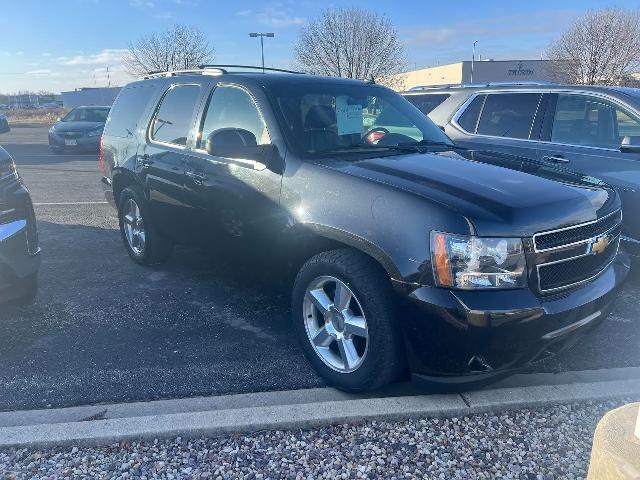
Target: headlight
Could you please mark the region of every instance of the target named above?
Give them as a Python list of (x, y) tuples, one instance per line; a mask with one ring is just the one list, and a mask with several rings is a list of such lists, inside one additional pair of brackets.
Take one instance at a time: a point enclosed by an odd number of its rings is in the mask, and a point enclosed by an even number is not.
[(518, 238), (487, 238), (431, 232), (431, 247), (433, 271), (437, 286), (463, 289), (512, 288), (524, 287), (526, 281), (526, 262), (522, 240)]
[(87, 134), (88, 137), (94, 137), (102, 135), (103, 131), (103, 129), (101, 126), (100, 128), (90, 131)]

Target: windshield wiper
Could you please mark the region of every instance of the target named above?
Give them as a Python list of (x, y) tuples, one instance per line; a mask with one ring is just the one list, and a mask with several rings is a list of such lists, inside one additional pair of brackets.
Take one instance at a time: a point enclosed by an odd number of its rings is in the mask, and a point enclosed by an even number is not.
[(467, 148), (453, 144), (453, 143), (439, 141), (425, 140), (421, 140), (416, 142), (406, 143), (399, 144), (398, 146), (408, 147), (409, 146), (444, 147), (453, 150), (467, 150)]

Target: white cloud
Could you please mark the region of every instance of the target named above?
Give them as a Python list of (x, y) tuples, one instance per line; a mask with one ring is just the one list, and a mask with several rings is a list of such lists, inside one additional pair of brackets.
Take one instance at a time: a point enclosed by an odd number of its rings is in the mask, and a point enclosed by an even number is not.
[(153, 1), (149, 0), (130, 0), (130, 4), (132, 7), (139, 8), (153, 8), (155, 7), (155, 3)]
[(268, 26), (280, 28), (305, 24), (306, 18), (294, 15), (289, 9), (285, 8), (280, 4), (273, 4), (259, 10), (248, 9), (237, 11), (235, 15), (248, 18), (252, 17), (260, 23)]
[(127, 49), (104, 49), (96, 54), (78, 55), (70, 58), (66, 57), (59, 57), (58, 60), (64, 65), (93, 65), (100, 64), (107, 65), (122, 62), (122, 59)]
[(34, 76), (38, 77), (47, 76), (51, 75), (53, 73), (52, 70), (48, 69), (35, 69), (37, 70), (33, 70), (26, 72), (26, 75)]

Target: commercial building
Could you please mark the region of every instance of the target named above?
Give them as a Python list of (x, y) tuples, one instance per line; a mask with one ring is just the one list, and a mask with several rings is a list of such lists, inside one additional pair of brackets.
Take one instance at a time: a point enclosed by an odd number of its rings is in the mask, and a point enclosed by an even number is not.
[(403, 85), (402, 89), (409, 89), (421, 85), (476, 84), (499, 82), (548, 82), (559, 81), (553, 70), (553, 62), (546, 60), (484, 60), (475, 62), (467, 61), (406, 72), (395, 76)]
[(82, 88), (62, 93), (63, 106), (66, 108), (74, 108), (80, 106), (108, 106), (112, 105), (119, 92), (122, 87), (111, 87), (109, 88)]

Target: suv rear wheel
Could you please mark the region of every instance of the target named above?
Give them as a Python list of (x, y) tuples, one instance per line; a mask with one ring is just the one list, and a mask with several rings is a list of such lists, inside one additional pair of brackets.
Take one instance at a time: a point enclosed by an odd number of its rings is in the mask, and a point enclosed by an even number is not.
[(118, 212), (120, 229), (124, 244), (130, 257), (137, 263), (144, 265), (148, 265), (162, 262), (170, 256), (172, 249), (172, 244), (158, 233), (151, 220), (144, 197), (137, 187), (128, 187), (123, 190), (120, 195)]
[(396, 379), (402, 369), (404, 362), (400, 331), (395, 322), (395, 298), (387, 277), (379, 265), (369, 257), (355, 250), (343, 249), (320, 253), (308, 260), (297, 275), (293, 291), (293, 316), (294, 328), (306, 356), (317, 371), (329, 384), (344, 390), (356, 392), (376, 389)]

